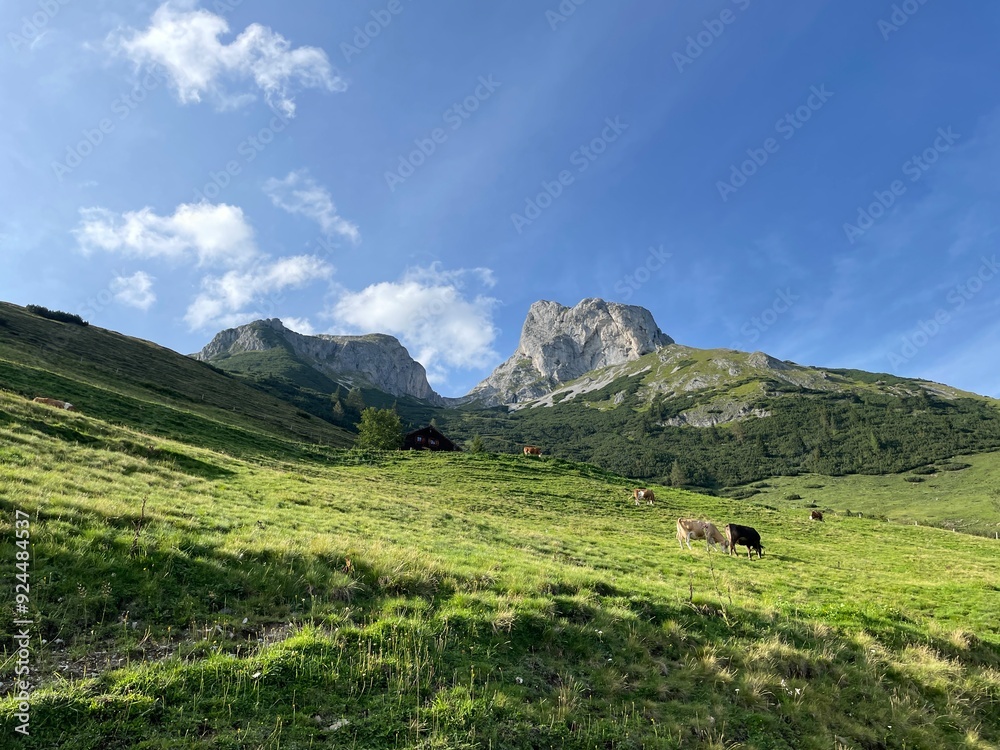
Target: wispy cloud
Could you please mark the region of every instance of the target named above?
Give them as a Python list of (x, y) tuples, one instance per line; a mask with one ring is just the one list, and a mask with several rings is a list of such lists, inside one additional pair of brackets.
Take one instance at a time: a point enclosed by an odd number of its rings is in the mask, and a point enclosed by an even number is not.
[(203, 96), (211, 96), (223, 109), (240, 106), (256, 98), (249, 91), (230, 93), (223, 81), (251, 79), (262, 92), (268, 104), (289, 118), (295, 114), (294, 93), (301, 88), (318, 88), (330, 91), (344, 91), (347, 87), (323, 50), (315, 47), (292, 47), (288, 40), (268, 27), (258, 24), (251, 24), (228, 45), (220, 41), (221, 36), (229, 32), (229, 25), (223, 17), (204, 9), (194, 9), (191, 2), (168, 0), (155, 11), (149, 27), (143, 31), (130, 30), (109, 36), (109, 45), (141, 66), (160, 65), (167, 73), (181, 103), (201, 102)]
[(143, 258), (166, 258), (180, 261), (194, 254), (199, 266), (239, 267), (258, 256), (253, 230), (239, 207), (223, 204), (181, 204), (171, 216), (157, 216), (150, 207), (118, 214), (99, 206), (80, 209), (81, 222), (73, 231), (81, 250), (88, 254), (99, 250)]
[(448, 368), (477, 368), (491, 365), (498, 357), (492, 346), (498, 332), (493, 324), (493, 312), (499, 300), (482, 294), (471, 295), (466, 291), (470, 281), (491, 289), (495, 281), (491, 270), (483, 268), (445, 271), (436, 263), (429, 267), (410, 269), (399, 281), (374, 284), (358, 292), (345, 292), (333, 308), (333, 316), (338, 325), (349, 331), (358, 333), (383, 332), (395, 335), (408, 347), (412, 356), (424, 365), (433, 383), (447, 380)]
[(188, 308), (184, 318), (192, 330), (232, 327), (259, 318), (271, 317), (283, 300), (283, 291), (294, 288), (301, 288), (313, 282), (329, 279), (333, 275), (334, 268), (316, 256), (301, 255), (259, 263), (247, 270), (232, 270), (221, 276), (208, 276), (203, 279), (201, 292)]
[(154, 304), (157, 298), (153, 290), (153, 278), (142, 270), (130, 276), (116, 276), (111, 283), (111, 290), (116, 300), (124, 305), (146, 311)]
[(271, 199), (274, 205), (290, 213), (301, 215), (317, 223), (328, 238), (338, 234), (356, 245), (360, 240), (360, 232), (358, 226), (340, 216), (328, 190), (320, 185), (303, 170), (290, 172), (284, 179), (271, 178), (264, 184), (264, 191)]

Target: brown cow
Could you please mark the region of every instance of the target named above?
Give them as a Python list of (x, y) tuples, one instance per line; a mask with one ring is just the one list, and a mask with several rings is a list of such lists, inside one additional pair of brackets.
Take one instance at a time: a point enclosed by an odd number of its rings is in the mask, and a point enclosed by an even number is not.
[(823, 513), (818, 510), (812, 510), (810, 513), (810, 520), (817, 521), (824, 521)]
[(692, 549), (691, 540), (705, 539), (707, 549), (711, 548), (718, 544), (722, 546), (723, 552), (729, 552), (728, 540), (710, 521), (693, 519), (677, 519), (677, 539), (682, 550), (686, 541), (689, 550)]
[(637, 488), (632, 491), (634, 501), (636, 505), (640, 505), (640, 500), (646, 500), (648, 505), (653, 505), (655, 500), (655, 494), (652, 490), (644, 488)]
[(39, 403), (70, 411), (77, 411), (76, 407), (71, 403), (55, 399), (43, 397), (37, 397), (33, 399), (33, 403)]
[(527, 456), (531, 455), (536, 456), (541, 456), (543, 450), (538, 446), (528, 445), (523, 447), (523, 453)]

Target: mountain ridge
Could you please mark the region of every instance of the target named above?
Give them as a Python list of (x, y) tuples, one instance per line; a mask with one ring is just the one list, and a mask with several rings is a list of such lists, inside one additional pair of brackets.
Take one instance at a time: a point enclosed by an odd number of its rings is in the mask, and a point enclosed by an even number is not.
[(394, 396), (411, 396), (442, 407), (446, 401), (430, 387), (424, 367), (411, 358), (404, 346), (394, 337), (387, 334), (373, 333), (356, 336), (310, 335), (301, 334), (286, 328), (279, 318), (256, 321), (220, 332), (199, 352), (191, 356), (204, 362), (217, 362), (237, 354), (283, 348), (314, 369), (332, 379), (350, 386), (359, 378), (365, 383)]

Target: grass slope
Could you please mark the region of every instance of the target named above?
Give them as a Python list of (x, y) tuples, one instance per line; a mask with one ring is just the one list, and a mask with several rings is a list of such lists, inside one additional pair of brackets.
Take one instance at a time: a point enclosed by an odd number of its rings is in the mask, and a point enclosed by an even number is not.
[(793, 501), (796, 506), (811, 504), (839, 512), (851, 511), (884, 516), (896, 522), (938, 526), (992, 537), (1000, 531), (1000, 452), (955, 457), (953, 460), (918, 469), (919, 473), (878, 476), (857, 475), (838, 477), (809, 475), (770, 478), (755, 499), (763, 502), (786, 501), (790, 495), (799, 495), (800, 499)]
[[(377, 456), (329, 450), (307, 461), (296, 455), (263, 463), (140, 434), (90, 416), (50, 410), (1, 391), (0, 561), (15, 560), (14, 512), (27, 513), (31, 522), (31, 736), (17, 741), (24, 748), (501, 748), (540, 747), (816, 749), (841, 748), (1000, 748), (1000, 575), (996, 542), (925, 528), (891, 526), (871, 519), (841, 518), (811, 525), (802, 513), (657, 487), (658, 505), (636, 507), (627, 497), (626, 481), (587, 466), (515, 456), (411, 453)], [(673, 522), (679, 514), (750, 523), (761, 531), (767, 551), (762, 561), (677, 549)], [(12, 619), (4, 617), (0, 735), (11, 738), (18, 708), (11, 691)], [(0, 610), (12, 612), (13, 584), (0, 590)]]
[[(552, 455), (595, 463), (620, 474), (666, 482), (676, 461), (691, 484), (714, 489), (762, 480), (770, 476), (812, 473), (831, 475), (896, 473), (961, 454), (1000, 449), (1000, 402), (935, 386), (924, 387), (915, 381), (881, 381), (845, 375), (777, 363), (761, 355), (726, 351), (724, 359), (711, 358), (720, 352), (701, 351), (711, 366), (692, 356), (677, 360), (676, 346), (630, 363), (593, 373), (596, 387), (565, 398), (557, 391), (555, 407), (534, 406), (507, 415), (503, 410), (449, 410), (437, 418), (441, 427), (461, 441), (480, 433), (491, 450), (510, 451), (526, 443), (541, 445)], [(673, 380), (660, 379), (669, 363)]]
[(349, 433), (211, 367), (154, 344), (91, 326), (84, 327), (40, 318), (15, 305), (0, 302), (0, 387), (30, 397), (41, 395), (68, 400), (90, 415), (164, 437), (183, 435), (186, 441), (232, 453), (287, 452), (290, 443), (319, 443), (337, 446), (349, 446), (354, 439)]

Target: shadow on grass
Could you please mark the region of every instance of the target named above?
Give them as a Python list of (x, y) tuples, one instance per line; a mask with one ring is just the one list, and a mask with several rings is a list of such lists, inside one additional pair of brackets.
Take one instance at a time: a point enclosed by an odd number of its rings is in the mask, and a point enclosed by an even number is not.
[[(524, 600), (499, 599), (479, 581), (428, 568), (406, 569), (388, 554), (379, 560), (345, 552), (321, 556), (295, 551), (229, 552), (201, 539), (158, 541), (140, 536), (137, 556), (130, 556), (139, 509), (115, 518), (83, 510), (69, 529), (43, 510), (33, 522), (33, 575), (45, 582), (31, 592), (39, 634), (51, 643), (58, 637), (87, 652), (117, 649), (122, 613), (156, 638), (169, 638), (168, 628), (202, 639), (196, 626), (211, 625), (214, 640), (181, 658), (137, 672), (109, 673), (86, 685), (61, 682), (32, 708), (32, 747), (56, 747), (68, 714), (96, 740), (88, 747), (123, 747), (199, 734), (232, 736), (235, 727), (252, 728), (261, 701), (268, 706), (268, 723), (287, 716), (289, 732), (305, 731), (295, 713), (350, 716), (354, 740), (367, 747), (398, 746), (396, 728), (421, 712), (440, 709), (440, 726), (455, 734), (476, 729), (500, 747), (600, 747), (632, 705), (635, 738), (664, 720), (683, 729), (691, 739), (684, 747), (707, 746), (694, 711), (712, 705), (732, 742), (783, 749), (814, 745), (802, 741), (818, 723), (822, 733), (851, 736), (859, 747), (893, 747), (875, 718), (893, 715), (892, 688), (918, 691), (921, 703), (944, 711), (947, 699), (936, 686), (884, 666), (858, 635), (872, 631), (890, 647), (927, 646), (973, 670), (997, 663), (1000, 650), (969, 635), (963, 640), (930, 639), (887, 617), (817, 629), (814, 621), (789, 619), (717, 601), (693, 603), (635, 595), (598, 579), (567, 585), (557, 579)], [(321, 631), (268, 650), (256, 644), (267, 625), (318, 622)], [(985, 726), (987, 732), (999, 730), (987, 700), (954, 707), (956, 726)], [(832, 702), (820, 717), (795, 697), (802, 686)], [(505, 695), (504, 702), (472, 699), (475, 691)], [(0, 730), (11, 731), (12, 714), (0, 713)], [(562, 707), (537, 716), (529, 705)], [(554, 734), (534, 737), (538, 725), (549, 724)], [(213, 700), (218, 690), (232, 695), (226, 705)], [(215, 623), (238, 638), (214, 636)], [(0, 609), (10, 605), (10, 594), (0, 591)], [(253, 684), (252, 671), (266, 671), (266, 679)], [(9, 557), (14, 549), (5, 539), (0, 554)], [(255, 647), (236, 652), (239, 641), (252, 641)], [(642, 747), (641, 739), (608, 746)], [(4, 514), (14, 511), (12, 502), (0, 500)]]

